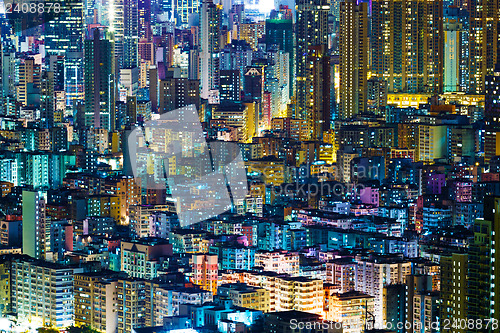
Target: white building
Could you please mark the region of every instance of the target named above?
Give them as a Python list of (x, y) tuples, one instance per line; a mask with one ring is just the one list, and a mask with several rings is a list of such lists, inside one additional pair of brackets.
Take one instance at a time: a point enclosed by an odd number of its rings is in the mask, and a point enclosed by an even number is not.
[(375, 297), (374, 302), (374, 314), (377, 325), (383, 325), (383, 287), (388, 285), (404, 283), (404, 277), (411, 274), (411, 262), (404, 259), (402, 255), (370, 255), (370, 257), (356, 257), (356, 279), (355, 290), (363, 292)]
[(281, 274), (283, 273), (295, 276), (299, 274), (299, 254), (295, 252), (282, 251), (278, 251), (268, 252), (260, 251), (255, 253), (255, 258), (254, 265), (257, 267), (262, 267), (264, 271), (276, 272)]
[(156, 326), (162, 326), (163, 324), (164, 317), (176, 316), (180, 315), (179, 309), (181, 304), (202, 305), (213, 300), (213, 296), (211, 292), (194, 288), (181, 288), (169, 289), (160, 287), (155, 289), (155, 292), (153, 300), (154, 308), (152, 312), (154, 313), (153, 323), (152, 324)]
[(22, 200), (23, 228), (22, 227), (23, 237), (23, 246), (22, 253), (34, 258), (41, 259), (45, 257), (46, 249), (46, 219), (45, 212), (46, 202), (45, 198), (46, 194), (44, 192), (32, 191), (23, 191)]
[(73, 269), (54, 264), (31, 259), (21, 259), (13, 262), (11, 275), (12, 279), (12, 302), (13, 310), (18, 316), (18, 320), (27, 320), (49, 326), (52, 325), (59, 328), (67, 327), (73, 324), (74, 307), (73, 298)]

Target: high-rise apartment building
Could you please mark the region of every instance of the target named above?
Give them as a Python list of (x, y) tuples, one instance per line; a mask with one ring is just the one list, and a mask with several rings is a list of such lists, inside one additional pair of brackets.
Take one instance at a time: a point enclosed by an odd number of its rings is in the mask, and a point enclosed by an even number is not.
[(339, 323), (342, 323), (343, 333), (354, 333), (363, 331), (365, 327), (368, 318), (368, 314), (373, 312), (374, 306), (374, 297), (364, 293), (356, 291), (350, 291), (343, 293), (333, 293), (329, 298), (329, 311), (326, 316), (327, 316), (328, 320)]
[(354, 290), (355, 286), (355, 269), (356, 265), (355, 262), (350, 259), (336, 259), (330, 262), (326, 263), (326, 282), (334, 285), (338, 289), (340, 293), (343, 293)]
[(85, 59), (84, 63), (85, 71), (85, 126), (89, 127), (105, 129), (109, 131), (113, 131), (115, 127), (115, 68), (114, 49), (112, 40), (108, 39), (101, 39), (100, 30), (96, 28), (93, 32), (93, 38), (85, 41)]
[(385, 115), (385, 108), (387, 105), (387, 96), (388, 90), (386, 81), (377, 77), (371, 77), (367, 82), (367, 113), (370, 113), (378, 115)]
[[(445, 62), (444, 64), (446, 73), (446, 59), (453, 60), (455, 59), (449, 59), (449, 54), (458, 52), (458, 76), (459, 84), (458, 91), (465, 92), (469, 92), (469, 82), (470, 78), (469, 69), (469, 54), (470, 32), (470, 22), (468, 9), (458, 6), (458, 2), (455, 2), (456, 6), (449, 6), (444, 8), (445, 15), (444, 22), (446, 31), (446, 24), (450, 23), (457, 28), (458, 35), (457, 36), (458, 45), (452, 45), (445, 36)], [(446, 75), (444, 86), (445, 90), (449, 88), (446, 82)], [(447, 54), (446, 47), (448, 49), (448, 57)]]
[(323, 314), (323, 305), (324, 301), (323, 288), (323, 281), (318, 279), (310, 279), (303, 277), (280, 277), (275, 279), (275, 284), (270, 291), (274, 296), (275, 301), (276, 311), (285, 311), (294, 310), (308, 312), (310, 313)]
[(257, 50), (258, 48), (259, 39), (265, 35), (265, 21), (259, 21), (261, 22), (242, 23), (239, 28), (239, 39), (247, 41), (254, 50)]
[(61, 7), (61, 15), (57, 15), (49, 21), (45, 23), (44, 42), (46, 55), (58, 55), (62, 56), (63, 71), (61, 72), (63, 76), (64, 84), (62, 88), (66, 94), (66, 105), (71, 106), (83, 96), (83, 62), (84, 36), (84, 12), (83, 3), (78, 1), (69, 1)]
[(121, 267), (129, 276), (133, 277), (151, 279), (158, 277), (158, 272), (163, 266), (163, 256), (172, 255), (172, 245), (165, 240), (159, 239), (151, 239), (143, 238), (135, 241), (122, 241), (120, 245), (121, 247)]
[(118, 280), (111, 275), (107, 275), (103, 272), (95, 273), (80, 273), (74, 275), (74, 306), (75, 312), (74, 317), (75, 325), (80, 326), (87, 326), (96, 330), (108, 333), (112, 333), (116, 332), (118, 323), (117, 308), (116, 309), (117, 299), (116, 291), (118, 284)]
[(243, 89), (244, 83), (244, 76), (245, 76), (247, 67), (252, 65), (253, 55), (253, 51), (250, 46), (246, 41), (233, 40), (230, 44), (225, 45), (221, 52), (220, 67), (221, 70), (238, 70), (240, 73), (239, 77), (240, 81), (240, 89)]
[(237, 284), (222, 284), (218, 289), (218, 294), (221, 296), (229, 297), (233, 302), (234, 305), (242, 307), (261, 311), (265, 312), (269, 312), (270, 302), (270, 298), (269, 291), (263, 288), (252, 287), (245, 284), (235, 283)]
[[(468, 260), (468, 296), (467, 318), (475, 320), (481, 319), (485, 320), (493, 318), (498, 318), (500, 313), (500, 279), (497, 273), (500, 269), (500, 260), (496, 248), (500, 241), (500, 197), (485, 197), (484, 202), (484, 219), (476, 219), (474, 226), (474, 241), (470, 246)], [(479, 332), (493, 332), (495, 331), (490, 325), (489, 329), (476, 327), (468, 331)]]
[(499, 9), (499, 0), (470, 0), (469, 10), (470, 12), (469, 66), (470, 76), (470, 92), (479, 94), (483, 93), (485, 88), (485, 76), (492, 73), (498, 61), (499, 19), (500, 12)]
[(164, 212), (173, 211), (174, 207), (164, 204), (166, 205), (131, 205), (129, 208), (129, 219), (133, 234), (138, 237), (148, 237), (150, 234), (150, 216), (155, 212)]
[(125, 0), (114, 0), (113, 3), (106, 6), (102, 9), (107, 10), (106, 15), (102, 14), (101, 22), (105, 25), (109, 27), (109, 31), (111, 32), (110, 37), (113, 41), (114, 54), (116, 57), (116, 65), (119, 69), (123, 68), (124, 62), (124, 43), (125, 35), (124, 20)]
[(151, 21), (152, 16), (151, 7), (151, 2), (147, 0), (138, 0), (138, 20), (139, 34), (139, 38), (146, 38), (150, 36), (152, 22)]
[(59, 55), (64, 55), (68, 52), (83, 52), (84, 32), (84, 16), (83, 3), (78, 1), (67, 1), (61, 9), (61, 15), (56, 16), (48, 22), (45, 23), (45, 40), (44, 44), (46, 49), (46, 53), (50, 55), (56, 54)]
[(293, 81), (291, 77), (289, 56), (291, 54), (278, 49), (274, 44), (268, 51), (268, 59), (272, 61), (272, 65), (268, 65), (265, 70), (264, 95), (264, 107), (268, 109), (269, 123), (265, 125), (267, 129), (270, 128), (271, 119), (277, 117), (286, 116), (288, 112), (288, 106), (290, 103), (290, 85)]
[(311, 139), (316, 140), (322, 139), (324, 132), (329, 130), (331, 121), (330, 112), (330, 57), (327, 53), (326, 45), (311, 46), (308, 51), (308, 67), (306, 81), (307, 82), (306, 89), (307, 93), (306, 106), (306, 116), (311, 132)]
[(0, 315), (4, 317), (6, 313), (10, 313), (12, 310), (12, 303), (11, 274), (12, 272), (11, 267), (11, 263), (10, 256), (0, 257), (0, 287)]
[(403, 90), (404, 84), (403, 80), (404, 58), (404, 40), (402, 34), (404, 30), (404, 0), (374, 0), (372, 3), (372, 37), (370, 41), (371, 63), (371, 67), (373, 74), (388, 82), (388, 90), (392, 92), (398, 92)]
[(443, 42), (444, 38), (443, 27), (443, 0), (426, 0), (410, 1), (402, 0), (373, 0), (372, 5), (372, 20), (371, 51), (372, 74), (387, 81), (389, 92), (407, 92), (414, 93), (421, 92), (440, 93), (443, 88)]
[(55, 85), (54, 76), (54, 72), (50, 71), (47, 71), (42, 74), (40, 85), (40, 102), (41, 110), (40, 114), (42, 123), (45, 128), (52, 128), (54, 125), (54, 120), (59, 117), (55, 115), (56, 111), (55, 104), (54, 83)]
[(64, 81), (65, 89), (66, 105), (73, 108), (73, 110), (77, 110), (77, 106), (85, 97), (84, 70), (84, 59), (83, 50), (78, 52), (67, 52), (64, 59)]
[(405, 9), (406, 14), (405, 23), (406, 30), (404, 34), (405, 38), (405, 49), (402, 51), (407, 55), (403, 61), (406, 65), (404, 80), (406, 84), (406, 91), (411, 92), (425, 92), (438, 93), (442, 92), (443, 84), (443, 1), (439, 0), (422, 0), (420, 1), (407, 1)]
[(33, 96), (33, 94), (37, 93), (40, 87), (41, 73), (41, 65), (36, 62), (35, 58), (31, 57), (26, 58), (21, 60), (19, 67), (19, 82), (16, 87), (17, 99), (23, 106), (33, 105), (34, 101), (30, 96)]
[(216, 5), (212, 0), (204, 0), (201, 5), (200, 22), (200, 71), (201, 98), (208, 99), (212, 91), (219, 89), (220, 50), (220, 33), (222, 21), (222, 9), (220, 5)]
[(437, 324), (440, 318), (439, 315), (439, 308), (440, 300), (438, 291), (427, 291), (429, 292), (424, 292), (414, 295), (412, 304), (413, 308), (413, 317), (407, 318), (409, 322), (412, 322), (414, 326), (413, 332), (429, 332), (433, 333), (440, 332), (439, 328)]
[(383, 321), (388, 329), (401, 333), (405, 332), (404, 328), (405, 327), (398, 323), (404, 323), (406, 320), (406, 284), (392, 284), (386, 285), (383, 289)]
[(202, 0), (168, 0), (167, 3), (169, 2), (174, 4), (174, 13), (176, 21), (176, 25), (185, 27), (189, 26), (189, 20), (190, 16), (199, 12), (200, 7)]
[(220, 102), (222, 103), (231, 102), (235, 102), (240, 101), (241, 97), (240, 88), (240, 72), (237, 70), (220, 70)]
[(461, 35), (460, 33), (463, 28), (460, 22), (453, 20), (447, 20), (444, 24), (444, 55), (443, 72), (444, 92), (451, 92), (460, 91), (460, 76), (461, 42)]
[(118, 279), (116, 291), (116, 302), (118, 321), (118, 333), (126, 333), (131, 332), (135, 328), (143, 327), (146, 322), (146, 296), (151, 285), (146, 280), (130, 278)]
[(16, 58), (14, 50), (12, 47), (6, 47), (2, 44), (0, 47), (0, 63), (1, 67), (0, 88), (1, 89), (0, 96), (0, 114), (5, 115), (10, 115), (14, 114), (15, 109), (11, 107), (7, 101), (10, 99), (13, 102), (16, 90), (15, 86), (16, 82)]
[(334, 285), (338, 289), (340, 293), (344, 293), (349, 291), (354, 290), (355, 283), (355, 279), (356, 263), (349, 259), (336, 259), (326, 264), (326, 282)]
[(485, 89), (485, 119), (487, 127), (491, 127), (500, 128), (500, 64), (497, 64), (494, 71), (491, 75), (486, 76)]
[(367, 88), (366, 84), (367, 80), (369, 60), (368, 43), (368, 7), (366, 3), (360, 3), (356, 0), (347, 0), (340, 3), (340, 38), (339, 42), (340, 48), (340, 96), (339, 115), (340, 119), (348, 119), (360, 113), (364, 113), (366, 109), (367, 95), (366, 97)]
[(296, 101), (296, 117), (302, 119), (307, 119), (308, 85), (307, 87), (308, 67), (309, 63), (308, 58), (310, 46), (328, 45), (328, 15), (330, 7), (328, 0), (296, 0), (296, 42), (295, 49), (296, 55), (295, 59), (296, 63), (296, 89), (295, 93)]
[(438, 299), (439, 293), (433, 289), (433, 280), (431, 275), (419, 274), (412, 274), (405, 276), (406, 294), (406, 321), (411, 323), (405, 327), (406, 332), (436, 332), (436, 326), (439, 322)]
[(285, 137), (294, 139), (300, 141), (306, 140), (308, 134), (308, 125), (306, 121), (301, 119), (285, 118), (280, 118), (274, 117), (271, 122), (271, 130), (281, 133)]
[[(48, 58), (48, 66), (47, 70), (54, 73), (54, 90), (57, 91), (63, 92), (64, 90), (64, 56), (62, 55), (50, 55)], [(83, 47), (83, 41), (81, 47), (82, 49)]]
[(181, 306), (186, 304), (202, 306), (206, 303), (213, 301), (213, 296), (210, 292), (196, 288), (189, 288), (174, 286), (166, 286), (165, 283), (149, 282), (146, 288), (146, 307), (148, 310), (146, 314), (146, 326), (162, 326), (164, 322), (165, 317), (169, 317), (180, 316), (181, 310)]
[(129, 69), (138, 67), (139, 63), (138, 58), (139, 26), (138, 5), (138, 0), (123, 0), (123, 26), (124, 30), (123, 59), (118, 58), (118, 62), (119, 68), (124, 68)]
[(257, 251), (255, 255), (254, 265), (257, 267), (261, 267), (265, 271), (270, 271), (282, 274), (288, 274), (292, 276), (298, 275), (299, 271), (299, 257), (298, 253), (294, 252), (280, 251), (269, 252), (261, 251)]
[(434, 159), (446, 157), (447, 152), (446, 149), (447, 129), (446, 126), (441, 125), (421, 124), (419, 125), (418, 148), (418, 154), (419, 160), (430, 163), (434, 161)]
[(485, 119), (485, 140), (484, 144), (485, 162), (489, 162), (493, 157), (500, 154), (500, 64), (496, 66), (494, 73), (491, 75), (486, 76), (485, 83), (485, 107), (484, 111)]

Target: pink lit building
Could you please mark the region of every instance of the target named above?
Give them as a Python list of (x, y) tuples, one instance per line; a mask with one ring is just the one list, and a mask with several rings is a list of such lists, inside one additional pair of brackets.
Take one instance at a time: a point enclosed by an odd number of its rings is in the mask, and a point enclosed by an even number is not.
[(360, 197), (361, 202), (364, 204), (372, 205), (376, 207), (380, 206), (379, 205), (379, 188), (366, 187), (365, 188), (361, 190)]
[(194, 254), (192, 258), (192, 263), (193, 275), (192, 282), (197, 285), (198, 285), (203, 289), (211, 292), (215, 295), (217, 292), (218, 268), (218, 255), (198, 254)]

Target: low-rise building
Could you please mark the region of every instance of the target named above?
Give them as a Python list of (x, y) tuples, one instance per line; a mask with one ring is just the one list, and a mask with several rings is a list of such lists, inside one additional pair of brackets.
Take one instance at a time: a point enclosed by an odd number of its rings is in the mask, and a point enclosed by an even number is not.
[(192, 282), (197, 285), (201, 286), (202, 289), (212, 292), (215, 295), (217, 292), (218, 270), (218, 259), (217, 255), (200, 254), (196, 254), (192, 256), (192, 260), (193, 276)]
[(118, 283), (116, 273), (97, 272), (95, 273), (82, 273), (74, 275), (74, 285), (75, 325), (80, 326), (88, 326), (101, 332), (112, 333), (116, 332), (118, 323), (117, 308), (116, 309), (117, 300), (116, 291)]
[(357, 264), (356, 269), (356, 290), (370, 295), (375, 297), (374, 302), (374, 309), (373, 313), (376, 321), (376, 325), (382, 325), (383, 315), (383, 289), (386, 285), (403, 283), (405, 276), (410, 275), (412, 265), (410, 261), (404, 259), (402, 255), (394, 255), (371, 255), (368, 257), (356, 257)]
[(61, 328), (69, 326), (73, 324), (74, 309), (73, 298), (73, 269), (68, 267), (34, 259), (22, 256), (24, 257), (12, 261), (11, 271), (12, 291), (12, 311), (17, 314), (18, 318), (45, 325)]
[(257, 310), (264, 312), (269, 312), (270, 304), (270, 300), (269, 291), (263, 288), (252, 287), (245, 284), (235, 283), (237, 284), (223, 284), (218, 287), (218, 296), (227, 296), (232, 300), (234, 305), (246, 308)]
[(121, 242), (121, 266), (123, 271), (124, 271), (132, 277), (152, 279), (158, 276), (158, 272), (162, 266), (162, 261), (166, 256), (170, 256), (173, 254), (172, 249), (172, 245), (163, 239), (155, 238), (145, 238), (137, 240)]

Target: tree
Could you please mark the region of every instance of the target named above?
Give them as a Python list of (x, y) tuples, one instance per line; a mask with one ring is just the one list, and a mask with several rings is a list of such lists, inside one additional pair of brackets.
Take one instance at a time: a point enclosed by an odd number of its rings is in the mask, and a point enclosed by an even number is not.
[(81, 327), (69, 326), (67, 330), (68, 333), (100, 333), (100, 332), (87, 326), (79, 326)]
[(41, 327), (37, 329), (37, 332), (40, 333), (59, 333), (59, 330), (58, 330), (54, 328)]

